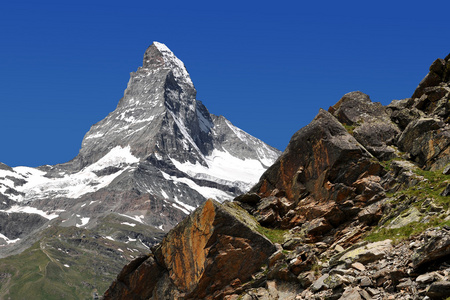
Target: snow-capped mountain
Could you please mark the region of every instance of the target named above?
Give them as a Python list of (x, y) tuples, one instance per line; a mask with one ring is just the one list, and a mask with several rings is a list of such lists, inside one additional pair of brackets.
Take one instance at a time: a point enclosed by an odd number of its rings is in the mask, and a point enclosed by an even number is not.
[[(94, 228), (99, 225), (100, 220), (111, 213), (131, 222), (152, 226), (166, 232), (209, 197), (223, 202), (244, 192), (257, 182), (260, 176), (278, 157), (280, 152), (231, 124), (225, 117), (212, 115), (196, 97), (196, 91), (184, 64), (163, 44), (155, 42), (145, 52), (142, 66), (132, 73), (126, 90), (116, 109), (90, 129), (83, 139), (80, 152), (72, 161), (54, 166), (43, 166), (38, 168), (20, 167), (11, 168), (0, 163), (0, 214), (4, 221), (0, 223), (0, 244), (10, 245), (49, 223), (86, 228)], [(26, 229), (14, 231), (7, 224), (28, 224)], [(25, 214), (28, 220), (23, 221)]]

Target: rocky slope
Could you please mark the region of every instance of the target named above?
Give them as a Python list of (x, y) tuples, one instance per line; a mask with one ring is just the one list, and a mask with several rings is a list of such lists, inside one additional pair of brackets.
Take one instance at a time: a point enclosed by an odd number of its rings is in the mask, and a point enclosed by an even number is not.
[[(10, 255), (19, 254), (32, 245), (35, 256), (45, 254), (47, 258), (34, 260), (36, 272), (30, 279), (35, 289), (43, 289), (48, 272), (42, 267), (45, 263), (66, 260), (66, 264), (56, 263), (62, 274), (66, 274), (67, 265), (81, 268), (78, 264), (79, 257), (70, 253), (90, 253), (101, 261), (114, 261), (98, 268), (91, 262), (90, 279), (105, 282), (118, 271), (117, 267), (143, 253), (160, 240), (165, 233), (210, 198), (220, 201), (231, 199), (247, 190), (258, 181), (259, 177), (279, 156), (280, 152), (231, 124), (225, 117), (212, 115), (197, 97), (195, 87), (183, 63), (163, 44), (155, 42), (145, 51), (142, 67), (132, 73), (126, 90), (116, 109), (90, 129), (83, 139), (80, 153), (70, 162), (52, 166), (47, 165), (37, 168), (0, 166), (0, 258), (0, 274), (6, 274), (5, 280), (0, 280), (0, 297), (27, 297), (23, 294), (10, 293), (22, 278), (29, 275), (14, 267)], [(72, 290), (62, 286), (60, 293), (66, 299), (84, 297), (81, 284), (75, 277)], [(64, 259), (48, 250), (53, 249), (69, 249)], [(90, 283), (103, 291), (107, 286)], [(66, 232), (77, 228), (67, 237)], [(41, 299), (50, 299), (43, 294)]]
[[(321, 110), (311, 123), (294, 134), (287, 148), (250, 191), (222, 205), (209, 202), (191, 215), (189, 220), (181, 223), (147, 256), (141, 257), (125, 267), (105, 294), (105, 299), (352, 299), (444, 299), (450, 296), (450, 177), (449, 133), (450, 83), (450, 55), (443, 59), (438, 59), (431, 65), (429, 73), (419, 85), (411, 98), (392, 102), (386, 106), (372, 102), (368, 95), (355, 91), (345, 95), (327, 111)], [(219, 224), (212, 211), (228, 211), (226, 222)], [(245, 237), (245, 243), (241, 241), (243, 232), (253, 232)], [(245, 224), (245, 229), (237, 229), (235, 223)], [(268, 251), (263, 255), (260, 250), (261, 246)], [(262, 239), (262, 234), (271, 240)], [(238, 252), (244, 259), (235, 256)], [(182, 269), (186, 277), (179, 274)]]

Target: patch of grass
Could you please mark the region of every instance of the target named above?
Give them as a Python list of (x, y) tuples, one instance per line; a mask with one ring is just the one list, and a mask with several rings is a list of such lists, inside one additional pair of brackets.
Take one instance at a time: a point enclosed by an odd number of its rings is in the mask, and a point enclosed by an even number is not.
[(410, 237), (411, 236), (418, 234), (422, 232), (426, 229), (437, 225), (434, 221), (433, 224), (427, 223), (413, 222), (408, 225), (400, 228), (392, 228), (392, 229), (384, 227), (378, 227), (373, 230), (369, 235), (365, 237), (365, 241), (366, 240), (370, 242), (375, 242), (384, 240), (389, 239), (393, 240), (394, 243), (401, 241)]
[(273, 229), (260, 226), (258, 226), (257, 231), (261, 234), (265, 236), (273, 243), (277, 243), (282, 244), (285, 240), (284, 235), (289, 231), (287, 230), (277, 229)]
[[(450, 205), (450, 197), (445, 197), (440, 195), (445, 188), (447, 183), (450, 179), (450, 176), (442, 174), (442, 170), (432, 171), (427, 171), (419, 169), (415, 170), (416, 175), (422, 176), (424, 179), (426, 179), (413, 186), (396, 192), (389, 196), (399, 199), (402, 194), (410, 198), (415, 196), (416, 200), (413, 205), (419, 209), (425, 199), (433, 199), (433, 203), (443, 207), (444, 210), (448, 210)], [(393, 202), (394, 205), (398, 203)]]
[(349, 134), (353, 135), (353, 132), (356, 127), (355, 125), (349, 125), (345, 123), (342, 123), (342, 124)]
[[(450, 205), (450, 197), (445, 197), (440, 195), (445, 188), (450, 178), (450, 176), (442, 174), (442, 170), (429, 171), (418, 169), (414, 171), (416, 175), (422, 176), (425, 179), (414, 186), (401, 190), (389, 195), (393, 198), (390, 204), (392, 208), (390, 213), (391, 219), (385, 219), (385, 222), (381, 221), (382, 225), (375, 228), (366, 236), (365, 240), (372, 242), (388, 239), (392, 239), (395, 243), (418, 234), (431, 227), (437, 227), (450, 226), (450, 221), (445, 221), (446, 213), (449, 209)], [(413, 222), (401, 228), (387, 228), (391, 220), (400, 215), (403, 210), (407, 209), (413, 206), (423, 213), (424, 217), (418, 222)], [(389, 167), (391, 161), (387, 161), (382, 163), (384, 167)]]
[[(0, 259), (0, 287), (0, 299), (10, 300), (21, 299), (46, 300), (61, 299), (92, 299), (92, 293), (95, 289), (101, 294), (108, 288), (125, 264), (135, 257), (144, 254), (149, 251), (142, 245), (141, 240), (153, 240), (154, 236), (162, 235), (164, 233), (153, 228), (138, 223), (133, 227), (122, 223), (131, 221), (112, 215), (100, 221), (97, 227), (91, 230), (74, 227), (51, 227), (43, 232), (38, 242), (20, 254)], [(115, 240), (111, 240), (105, 236), (112, 236)]]
[(375, 242), (390, 239), (395, 243), (402, 241), (411, 237), (419, 234), (429, 228), (437, 227), (441, 228), (445, 226), (450, 226), (450, 220), (445, 220), (443, 215), (435, 215), (426, 220), (426, 222), (423, 218), (420, 222), (412, 222), (405, 226), (398, 228), (388, 228), (385, 226), (380, 226), (373, 229), (365, 238), (365, 240), (371, 242)]
[(392, 169), (391, 165), (393, 161), (402, 161), (403, 159), (399, 157), (394, 157), (394, 158), (387, 160), (383, 161), (379, 161), (379, 162), (383, 167), (385, 171), (391, 171)]

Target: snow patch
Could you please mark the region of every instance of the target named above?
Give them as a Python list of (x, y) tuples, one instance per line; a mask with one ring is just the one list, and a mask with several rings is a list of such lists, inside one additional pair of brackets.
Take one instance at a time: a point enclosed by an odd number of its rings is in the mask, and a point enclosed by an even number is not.
[[(233, 196), (221, 190), (214, 188), (200, 186), (190, 179), (186, 178), (179, 178), (175, 176), (172, 176), (162, 171), (160, 171), (165, 179), (174, 181), (176, 183), (182, 183), (187, 185), (191, 188), (195, 190), (205, 197), (207, 198), (211, 198), (220, 202), (233, 199)], [(186, 205), (183, 202), (183, 206)]]
[(144, 215), (136, 216), (132, 216), (124, 214), (118, 213), (120, 215), (131, 219), (143, 224), (145, 224), (142, 219), (144, 219)]
[[(56, 196), (72, 198), (78, 198), (85, 194), (94, 192), (108, 185), (117, 177), (124, 172), (129, 169), (132, 164), (136, 163), (140, 160), (131, 154), (130, 146), (125, 147), (117, 146), (96, 162), (77, 173), (67, 175), (61, 178), (51, 178), (45, 177), (46, 173), (37, 169), (26, 167), (17, 167), (13, 169), (24, 178), (28, 182), (24, 185), (16, 188), (16, 190), (25, 194), (25, 196), (20, 196), (17, 202), (25, 201), (29, 201), (46, 198), (51, 198)], [(102, 176), (98, 176), (94, 173), (108, 167), (118, 167), (123, 169), (121, 171), (108, 175)]]
[(21, 239), (19, 238), (12, 240), (7, 237), (4, 235), (0, 233), (0, 238), (5, 240), (5, 241), (8, 245), (11, 244), (18, 242)]
[(86, 223), (87, 225), (90, 219), (89, 217), (84, 217), (82, 218), (81, 219), (81, 224), (76, 224), (76, 227), (82, 227), (86, 225)]
[(137, 224), (127, 222), (123, 222), (119, 224), (130, 226), (133, 227), (137, 226), (135, 225)]
[(36, 214), (40, 215), (45, 218), (51, 220), (55, 218), (59, 217), (59, 214), (52, 214), (49, 212), (45, 212), (36, 208), (28, 206), (23, 206), (15, 205), (6, 210), (0, 210), (0, 212), (9, 213), (19, 213)]
[(259, 160), (253, 159), (241, 159), (232, 155), (226, 151), (221, 151), (214, 149), (210, 156), (205, 157), (205, 161), (208, 166), (201, 165), (200, 163), (193, 164), (189, 162), (182, 163), (175, 160), (171, 159), (176, 168), (192, 177), (197, 178), (209, 179), (214, 181), (223, 180), (231, 182), (235, 182), (239, 181), (244, 183), (243, 189), (250, 189), (253, 185), (257, 183), (260, 177), (266, 169)]

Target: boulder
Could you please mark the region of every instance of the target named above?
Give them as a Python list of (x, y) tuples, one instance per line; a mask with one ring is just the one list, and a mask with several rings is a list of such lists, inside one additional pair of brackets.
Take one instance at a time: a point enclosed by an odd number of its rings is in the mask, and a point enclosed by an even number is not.
[(392, 249), (392, 241), (388, 239), (388, 240), (381, 241), (368, 244), (364, 243), (358, 247), (357, 245), (348, 249), (343, 252), (336, 255), (330, 259), (330, 266), (333, 266), (344, 263), (348, 260), (352, 262), (359, 262), (364, 264), (368, 263), (373, 262), (382, 258)]
[(158, 278), (162, 275), (163, 270), (155, 261), (153, 255), (149, 256), (142, 256), (134, 260), (124, 267), (110, 287), (106, 292), (103, 299), (106, 300), (110, 299), (119, 300), (132, 299), (136, 300), (143, 299), (147, 299), (151, 297), (157, 282), (153, 280), (147, 280), (150, 278)]
[(417, 270), (423, 268), (429, 267), (433, 263), (441, 260), (450, 256), (450, 235), (448, 231), (442, 230), (437, 234), (429, 239), (427, 243), (426, 243), (415, 251), (412, 258), (413, 267)]
[(445, 197), (450, 195), (450, 183), (448, 184), (447, 184), (446, 188), (442, 191), (440, 195), (442, 196), (446, 196)]
[(433, 62), (429, 69), (429, 73), (425, 77), (419, 84), (412, 96), (412, 98), (419, 98), (425, 93), (427, 88), (438, 86), (442, 82), (447, 82), (449, 79), (449, 61), (446, 57), (446, 59), (438, 59)]
[(450, 281), (438, 281), (431, 284), (426, 293), (427, 296), (432, 299), (444, 299), (450, 295)]
[[(212, 299), (219, 294), (224, 296), (230, 291), (229, 284), (233, 282), (243, 283), (251, 279), (252, 274), (259, 270), (263, 264), (267, 264), (269, 256), (277, 250), (270, 241), (255, 230), (258, 225), (248, 214), (245, 210), (232, 203), (221, 204), (209, 199), (206, 203), (171, 230), (160, 244), (152, 250), (155, 263), (149, 263), (145, 260), (131, 263), (139, 267), (125, 267), (121, 274), (123, 278), (138, 278), (145, 277), (146, 284), (153, 287), (152, 294), (154, 299), (176, 299), (180, 297), (184, 299)], [(109, 298), (112, 299), (148, 299), (149, 290), (142, 294), (130, 284), (118, 278), (121, 283), (135, 298)], [(155, 276), (148, 276), (140, 271), (143, 262), (152, 265), (151, 270)], [(112, 285), (104, 296), (115, 295), (119, 285)], [(160, 266), (161, 269), (156, 269), (155, 265)]]
[(414, 99), (408, 98), (401, 100), (394, 100), (387, 106), (388, 114), (390, 115), (390, 119), (398, 126), (401, 131), (405, 129), (410, 122), (421, 117), (425, 117), (424, 113), (412, 105), (415, 103)]
[(410, 123), (403, 132), (399, 138), (398, 143), (400, 150), (410, 153), (412, 159), (422, 167), (433, 170), (436, 170), (445, 167), (450, 161), (450, 128), (438, 119), (432, 118), (421, 118)]
[(297, 223), (285, 223), (295, 225), (323, 217), (331, 226), (336, 226), (349, 219), (347, 215), (343, 212), (340, 203), (349, 198), (354, 198), (357, 194), (352, 186), (355, 181), (367, 176), (380, 174), (382, 168), (369, 152), (351, 135), (347, 131), (337, 119), (323, 109), (319, 113), (311, 123), (295, 133), (285, 151), (277, 161), (262, 176), (259, 182), (250, 192), (259, 194), (262, 198), (268, 197), (276, 190), (281, 192), (287, 200), (296, 205), (292, 219), (297, 218)]
[(387, 110), (384, 106), (377, 102), (372, 102), (369, 96), (358, 91), (349, 93), (343, 96), (339, 102), (333, 106), (329, 108), (329, 112), (333, 114), (341, 123), (347, 126), (349, 130), (359, 143), (360, 143), (376, 157), (382, 159), (388, 159), (393, 157), (395, 152), (394, 148), (388, 146), (400, 132), (398, 126), (392, 122)]

